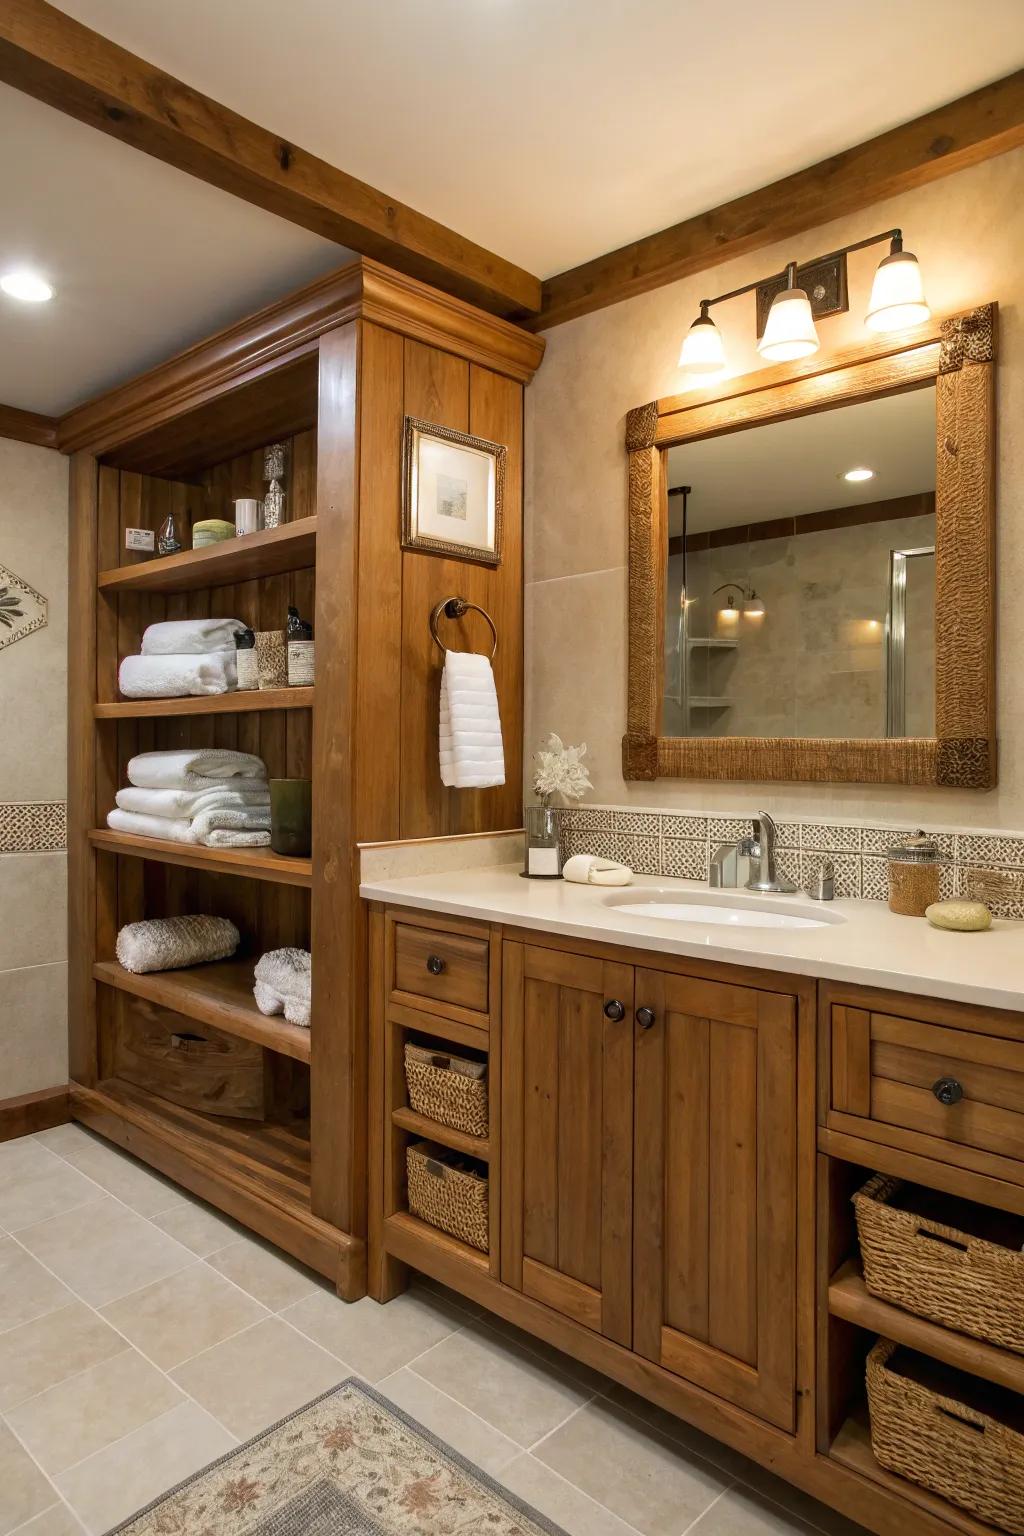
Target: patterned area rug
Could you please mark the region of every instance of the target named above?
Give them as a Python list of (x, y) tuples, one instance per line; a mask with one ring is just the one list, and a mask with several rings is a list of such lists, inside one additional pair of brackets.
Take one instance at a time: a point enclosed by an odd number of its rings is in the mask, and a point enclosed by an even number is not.
[(203, 1470), (118, 1527), (110, 1536), (472, 1536), (565, 1536), (565, 1532), (528, 1507), (357, 1378), (352, 1378)]

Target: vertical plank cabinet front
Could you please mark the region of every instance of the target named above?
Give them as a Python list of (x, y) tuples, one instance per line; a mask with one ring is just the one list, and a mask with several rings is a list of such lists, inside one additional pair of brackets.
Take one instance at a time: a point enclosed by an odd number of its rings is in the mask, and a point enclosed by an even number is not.
[(634, 1351), (788, 1432), (795, 1425), (795, 1378), (797, 1029), (795, 998), (753, 989), (641, 969), (636, 976), (634, 1255)]
[(504, 947), (502, 1190), (502, 1278), (506, 1284), (627, 1347), (631, 1333), (633, 967), (588, 956), (508, 941)]

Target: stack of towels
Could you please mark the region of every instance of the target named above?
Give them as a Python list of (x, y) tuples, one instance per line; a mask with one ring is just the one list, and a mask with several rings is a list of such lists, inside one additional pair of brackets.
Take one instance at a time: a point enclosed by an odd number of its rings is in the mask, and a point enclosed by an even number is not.
[(270, 799), (265, 762), (256, 755), (226, 749), (204, 748), (141, 753), (130, 760), (127, 771), (130, 787), (117, 791), (116, 808), (109, 812), (106, 823), (112, 830), (188, 844), (203, 844), (210, 847), (243, 847), (266, 846), (270, 843)]
[(481, 788), (502, 785), (505, 781), (503, 744), (496, 687), (490, 662), (484, 655), (446, 650), (440, 693), (439, 745), (441, 778), (444, 785), (459, 788)]
[(125, 698), (168, 698), (219, 694), (234, 690), (237, 686), (235, 632), (246, 628), (241, 620), (221, 618), (158, 622), (147, 627), (142, 638), (141, 655), (124, 657), (119, 670), (119, 689)]

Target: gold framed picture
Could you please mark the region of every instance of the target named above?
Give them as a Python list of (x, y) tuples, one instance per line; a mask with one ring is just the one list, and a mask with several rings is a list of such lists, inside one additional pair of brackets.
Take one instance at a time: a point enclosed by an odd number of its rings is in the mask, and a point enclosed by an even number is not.
[(407, 416), (404, 425), (403, 460), (402, 547), (493, 565), (500, 564), (505, 471), (507, 452), (506, 446)]

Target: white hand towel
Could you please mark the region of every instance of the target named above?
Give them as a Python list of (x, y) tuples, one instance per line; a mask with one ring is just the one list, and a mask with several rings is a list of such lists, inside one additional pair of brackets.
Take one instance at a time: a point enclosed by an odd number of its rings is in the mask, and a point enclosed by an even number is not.
[(193, 915), (145, 920), (127, 925), (120, 930), (116, 943), (116, 956), (122, 967), (135, 974), (183, 967), (223, 959), (233, 955), (240, 941), (239, 931), (230, 920), (207, 915)]
[(243, 621), (226, 618), (170, 621), (158, 622), (147, 627), (142, 638), (141, 653), (146, 656), (192, 655), (228, 651), (233, 654), (235, 650), (234, 634), (246, 627)]
[(142, 837), (154, 838), (188, 844), (196, 844), (199, 840), (193, 831), (190, 820), (142, 814), (116, 808), (107, 814), (107, 825), (112, 830)]
[[(215, 807), (202, 811), (192, 819), (192, 829), (199, 841), (208, 842), (210, 834), (216, 831), (249, 832), (264, 832), (268, 834), (271, 826), (270, 806), (241, 806)], [(217, 843), (210, 846), (224, 845)]]
[(265, 953), (256, 965), (254, 975), (254, 997), (260, 1011), (267, 1015), (283, 1013), (287, 1021), (308, 1028), (310, 1024), (311, 1006), (311, 957), (309, 952), (295, 948), (285, 948)]
[(131, 785), (142, 788), (203, 790), (222, 788), (226, 780), (235, 786), (240, 781), (266, 781), (267, 773), (265, 763), (258, 756), (229, 749), (201, 748), (194, 749), (153, 751), (136, 755), (128, 763), (127, 776)]
[(235, 689), (237, 682), (235, 652), (220, 651), (203, 654), (127, 656), (122, 660), (119, 672), (119, 689), (125, 698), (168, 698), (222, 694)]
[(440, 768), (443, 785), (460, 788), (481, 788), (505, 783), (503, 745), (497, 695), (490, 661), (482, 655), (447, 650), (441, 683), (439, 733)]
[(218, 848), (263, 847), (269, 846), (271, 839), (269, 831), (251, 831), (216, 829), (209, 832), (203, 841), (205, 846)]
[(115, 798), (117, 806), (126, 811), (168, 818), (190, 818), (206, 810), (217, 808), (239, 808), (249, 805), (270, 807), (269, 788), (261, 781), (230, 780), (215, 789), (186, 790), (127, 787), (118, 791)]

